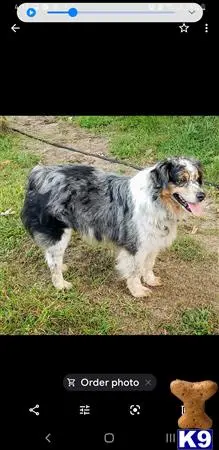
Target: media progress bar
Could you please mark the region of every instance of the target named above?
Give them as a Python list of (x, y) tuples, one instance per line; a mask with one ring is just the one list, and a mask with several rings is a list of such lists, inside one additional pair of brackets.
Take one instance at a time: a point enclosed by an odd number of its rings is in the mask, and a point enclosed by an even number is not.
[(43, 22), (56, 22), (77, 23), (91, 22), (95, 23), (100, 22), (104, 23), (109, 22), (167, 22), (181, 22), (186, 23), (199, 21), (202, 17), (203, 11), (202, 7), (196, 3), (103, 3), (63, 3), (59, 4), (55, 3), (22, 3), (17, 9), (17, 13), (18, 17), (21, 21), (30, 23)]

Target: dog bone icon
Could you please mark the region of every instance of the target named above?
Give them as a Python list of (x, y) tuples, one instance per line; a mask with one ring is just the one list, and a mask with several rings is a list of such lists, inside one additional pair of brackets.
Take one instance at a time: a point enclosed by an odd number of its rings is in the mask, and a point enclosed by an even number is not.
[(208, 380), (200, 382), (191, 382), (180, 380), (173, 380), (170, 385), (170, 389), (173, 394), (183, 402), (184, 406), (184, 414), (179, 418), (178, 423), (178, 427), (186, 429), (192, 428), (199, 429), (208, 429), (212, 427), (212, 419), (208, 417), (205, 411), (205, 401), (211, 397), (217, 392), (218, 388), (217, 383)]

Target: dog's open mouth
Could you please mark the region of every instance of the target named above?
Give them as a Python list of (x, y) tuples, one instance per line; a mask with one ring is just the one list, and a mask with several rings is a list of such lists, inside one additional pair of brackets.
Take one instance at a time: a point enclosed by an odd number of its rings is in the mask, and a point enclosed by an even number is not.
[(177, 193), (173, 193), (173, 196), (176, 201), (185, 209), (189, 212), (190, 212), (195, 215), (201, 215), (202, 213), (202, 207), (200, 203), (190, 203), (185, 200), (181, 195)]

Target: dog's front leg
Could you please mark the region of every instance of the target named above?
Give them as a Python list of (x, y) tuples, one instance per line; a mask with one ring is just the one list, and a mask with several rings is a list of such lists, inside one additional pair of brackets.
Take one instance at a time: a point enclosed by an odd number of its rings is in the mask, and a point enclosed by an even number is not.
[(161, 282), (160, 277), (155, 276), (153, 272), (153, 269), (157, 255), (157, 253), (150, 253), (145, 256), (144, 262), (142, 266), (142, 270), (141, 274), (145, 283), (150, 286), (160, 286), (161, 284)]
[(117, 261), (117, 269), (122, 277), (126, 279), (127, 286), (130, 292), (134, 297), (139, 298), (146, 297), (151, 294), (151, 290), (141, 284), (141, 271), (143, 260), (143, 252), (139, 251), (134, 255), (130, 254), (127, 250), (121, 250), (118, 256)]

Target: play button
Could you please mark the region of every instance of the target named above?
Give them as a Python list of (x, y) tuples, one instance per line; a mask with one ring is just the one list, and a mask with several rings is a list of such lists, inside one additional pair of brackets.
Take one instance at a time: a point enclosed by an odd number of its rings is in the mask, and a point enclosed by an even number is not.
[(26, 12), (26, 13), (28, 16), (29, 17), (34, 17), (36, 14), (36, 10), (33, 8), (29, 8)]

